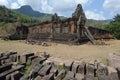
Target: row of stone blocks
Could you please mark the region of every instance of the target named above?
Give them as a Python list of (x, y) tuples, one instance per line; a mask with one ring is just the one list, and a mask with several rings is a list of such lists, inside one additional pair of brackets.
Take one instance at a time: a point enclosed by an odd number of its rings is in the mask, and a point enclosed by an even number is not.
[[(63, 66), (57, 65), (53, 62), (49, 62), (48, 56), (45, 52), (41, 57), (36, 56), (34, 53), (26, 53), (21, 55), (19, 54), (18, 56), (17, 52), (8, 52), (6, 53), (1, 53), (0, 56), (0, 80), (120, 80), (120, 71), (119, 67), (116, 68), (104, 65), (104, 64), (97, 60), (96, 60), (92, 62), (86, 63), (82, 61), (79, 61), (69, 62), (62, 65)], [(24, 69), (28, 61), (31, 66), (29, 70), (27, 75), (22, 73), (21, 71), (24, 70)], [(16, 64), (16, 62), (19, 62), (19, 64)]]
[(48, 54), (47, 56), (45, 52), (42, 56), (42, 58), (39, 57), (34, 55), (34, 53), (27, 53), (21, 54), (17, 54), (17, 52), (4, 52), (6, 53), (2, 52), (0, 54), (0, 80), (20, 80), (21, 77), (25, 75), (22, 73), (21, 72), (23, 71), (27, 64), (28, 61), (30, 65), (34, 59), (38, 60), (36, 62), (40, 61), (39, 62), (41, 63), (46, 60), (46, 59), (48, 56)]
[[(24, 65), (16, 65), (13, 63), (17, 62), (18, 55), (17, 52), (7, 52), (5, 53), (1, 52), (0, 55), (0, 80), (11, 80), (11, 79), (8, 79), (8, 76), (14, 74), (14, 75), (19, 74), (15, 72), (17, 72), (24, 68)], [(14, 80), (13, 77), (12, 80), (13, 80)]]

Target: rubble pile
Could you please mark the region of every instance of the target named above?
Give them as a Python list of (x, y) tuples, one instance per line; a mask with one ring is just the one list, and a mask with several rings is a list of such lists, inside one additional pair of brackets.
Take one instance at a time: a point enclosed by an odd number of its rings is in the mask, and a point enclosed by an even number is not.
[[(5, 52), (7, 53), (1, 52), (0, 55), (0, 80), (120, 80), (120, 66), (117, 64), (120, 63), (120, 56), (114, 54), (109, 56), (108, 60), (110, 65), (108, 66), (105, 65), (101, 62), (97, 60), (90, 62), (87, 63), (83, 61), (72, 61), (65, 63), (61, 65), (57, 65), (54, 61), (49, 61), (49, 57), (51, 57), (46, 53), (44, 52), (41, 56), (41, 57), (38, 56), (34, 53), (27, 53), (19, 54), (16, 52)], [(115, 64), (114, 60), (117, 60), (117, 63)]]

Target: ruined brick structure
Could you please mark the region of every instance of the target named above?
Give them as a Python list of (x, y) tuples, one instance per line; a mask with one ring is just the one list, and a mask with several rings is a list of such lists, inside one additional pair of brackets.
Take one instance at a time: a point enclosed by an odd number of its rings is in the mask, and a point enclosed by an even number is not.
[(98, 39), (110, 39), (114, 37), (111, 34), (111, 32), (104, 30), (92, 27), (86, 27), (85, 25), (86, 21), (86, 17), (81, 4), (78, 4), (78, 5), (74, 13), (73, 13), (71, 18), (63, 19), (65, 20), (60, 20), (59, 16), (55, 13), (51, 18), (51, 21), (49, 21), (43, 22), (38, 25), (33, 26), (29, 27), (29, 28), (22, 25), (17, 27), (16, 30), (16, 32), (10, 36), (9, 35), (9, 39), (15, 40), (16, 39), (27, 39), (29, 41), (36, 41), (40, 42), (45, 41), (50, 41), (64, 43), (80, 43), (84, 41), (89, 41), (89, 40), (94, 44), (96, 44), (95, 40)]
[(10, 40), (23, 40), (27, 38), (29, 31), (28, 27), (23, 25), (22, 23), (20, 26), (17, 26), (15, 32), (8, 37)]
[(91, 27), (87, 27), (85, 26), (86, 18), (82, 8), (81, 4), (79, 4), (76, 9), (74, 13), (72, 14), (72, 18), (68, 18), (63, 20), (59, 20), (61, 19), (57, 16), (56, 12), (52, 17), (51, 21), (43, 22), (38, 25), (30, 27), (29, 30), (28, 38), (26, 39), (30, 40), (45, 41), (51, 41), (65, 43), (81, 43), (83, 41), (90, 40), (94, 45), (95, 43), (95, 39), (109, 39), (113, 38), (110, 32), (105, 30), (95, 28)]

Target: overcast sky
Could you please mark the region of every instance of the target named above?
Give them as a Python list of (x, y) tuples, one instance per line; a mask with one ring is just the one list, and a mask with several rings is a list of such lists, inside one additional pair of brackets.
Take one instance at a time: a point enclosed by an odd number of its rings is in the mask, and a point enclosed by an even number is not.
[(26, 5), (30, 5), (33, 9), (39, 11), (39, 12), (48, 13), (56, 13), (54, 12), (58, 13), (58, 15), (69, 17), (71, 16), (75, 9), (77, 5), (77, 4), (81, 3), (83, 6), (83, 8), (88, 19), (94, 19), (99, 20), (112, 19), (116, 14), (120, 14), (120, 0), (0, 0), (0, 5), (4, 5), (9, 8), (14, 9), (20, 8), (20, 6)]

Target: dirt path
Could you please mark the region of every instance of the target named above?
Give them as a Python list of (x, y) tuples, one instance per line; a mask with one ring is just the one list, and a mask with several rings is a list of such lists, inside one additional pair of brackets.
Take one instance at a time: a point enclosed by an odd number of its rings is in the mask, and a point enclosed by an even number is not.
[(52, 57), (56, 57), (64, 59), (72, 59), (72, 60), (74, 59), (79, 60), (83, 59), (87, 61), (95, 59), (99, 59), (103, 61), (104, 62), (105, 62), (108, 54), (111, 53), (119, 53), (120, 55), (120, 40), (113, 40), (105, 42), (111, 45), (105, 45), (101, 46), (95, 45), (89, 45), (85, 44), (77, 46), (74, 45), (70, 46), (72, 45), (56, 44), (51, 44), (51, 46), (45, 47), (38, 45), (29, 45), (22, 43), (24, 42), (16, 41), (4, 41), (0, 40), (0, 52), (11, 51), (16, 51), (20, 53), (27, 52), (48, 52)]

